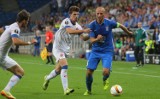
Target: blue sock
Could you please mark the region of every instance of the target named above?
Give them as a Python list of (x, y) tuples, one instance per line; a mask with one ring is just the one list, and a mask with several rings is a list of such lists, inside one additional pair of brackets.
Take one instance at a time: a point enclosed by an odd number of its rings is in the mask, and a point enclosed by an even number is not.
[(91, 76), (87, 76), (86, 79), (86, 86), (88, 91), (91, 91), (92, 83), (93, 81), (93, 77)]

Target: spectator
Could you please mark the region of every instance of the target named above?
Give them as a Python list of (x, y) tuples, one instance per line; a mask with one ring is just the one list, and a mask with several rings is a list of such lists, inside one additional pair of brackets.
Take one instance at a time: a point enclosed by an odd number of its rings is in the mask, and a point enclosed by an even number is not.
[(160, 32), (158, 28), (158, 27), (155, 29), (154, 30), (153, 37), (155, 50), (155, 54), (160, 54), (160, 49), (159, 51), (160, 47), (160, 43), (159, 39), (160, 41), (159, 34), (160, 36)]
[(153, 54), (154, 52), (154, 41), (152, 40), (150, 35), (148, 35), (148, 38), (145, 42), (145, 46), (146, 44), (145, 50), (146, 54)]

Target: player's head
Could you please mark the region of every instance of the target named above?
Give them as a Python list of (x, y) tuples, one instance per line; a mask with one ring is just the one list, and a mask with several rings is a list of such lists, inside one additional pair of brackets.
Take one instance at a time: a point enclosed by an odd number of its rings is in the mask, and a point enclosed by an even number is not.
[(104, 19), (105, 10), (104, 7), (97, 7), (96, 10), (96, 16), (97, 20), (101, 21), (102, 20)]
[(76, 6), (71, 6), (69, 9), (69, 13), (71, 21), (75, 22), (78, 21), (79, 13), (80, 8)]
[(21, 23), (21, 27), (26, 27), (28, 23), (30, 17), (30, 13), (25, 10), (21, 10), (17, 15), (17, 22), (20, 23)]

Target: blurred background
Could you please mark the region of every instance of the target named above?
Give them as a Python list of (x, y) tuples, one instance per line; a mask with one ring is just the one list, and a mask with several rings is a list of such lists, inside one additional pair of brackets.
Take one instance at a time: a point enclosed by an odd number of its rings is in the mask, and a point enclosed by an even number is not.
[[(31, 18), (29, 23), (26, 29), (21, 33), (22, 37), (21, 38), (25, 41), (27, 41), (31, 39), (35, 36), (35, 31), (40, 31), (40, 34), (42, 38), (41, 41), (41, 48), (42, 50), (44, 46), (45, 34), (45, 26), (48, 24), (52, 25), (52, 29), (54, 33), (59, 29), (60, 24), (63, 19), (69, 16), (68, 11), (69, 7), (73, 5), (80, 7), (80, 13), (79, 22), (83, 28), (89, 27), (88, 26), (89, 22), (93, 21), (95, 18), (95, 8), (98, 6), (103, 6), (106, 10), (105, 17), (119, 22), (134, 32), (137, 28), (137, 24), (138, 22), (142, 22), (142, 26), (147, 32), (150, 36), (151, 40), (155, 42), (160, 46), (160, 11), (160, 0), (0, 0), (0, 26), (2, 27), (10, 24), (16, 21), (16, 15), (20, 10), (25, 9), (31, 13)], [(115, 60), (125, 60), (126, 58), (126, 51), (133, 51), (134, 49), (134, 38), (135, 37), (126, 35), (119, 29), (114, 29), (113, 32), (115, 37), (114, 42), (116, 46), (115, 47)], [(90, 43), (89, 41), (83, 42), (85, 41), (80, 40), (78, 35), (74, 36), (73, 35), (73, 39), (71, 49), (71, 57), (79, 57), (84, 58), (86, 50), (90, 50)], [(22, 46), (24, 47), (19, 47), (19, 53), (27, 53), (32, 54), (32, 51), (33, 47), (31, 46)], [(158, 35), (159, 39), (154, 39), (158, 36), (153, 35), (158, 31)], [(150, 54), (160, 54), (160, 51), (158, 52), (148, 53)]]

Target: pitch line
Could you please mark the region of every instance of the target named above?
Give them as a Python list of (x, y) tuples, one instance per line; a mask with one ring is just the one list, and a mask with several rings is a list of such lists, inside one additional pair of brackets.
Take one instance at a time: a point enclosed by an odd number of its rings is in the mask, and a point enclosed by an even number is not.
[[(130, 73), (124, 72), (112, 71), (112, 73), (123, 74), (128, 75), (132, 75), (136, 76), (134, 75), (141, 76), (149, 77), (156, 78), (160, 78), (160, 76), (150, 75), (144, 74), (140, 74)], [(43, 66), (47, 66), (44, 64), (35, 63), (25, 62), (18, 62), (20, 63), (33, 64), (42, 65)], [(78, 67), (69, 67), (69, 68), (81, 70), (86, 70), (86, 68)], [(102, 72), (102, 70), (101, 70), (97, 70), (95, 71)], [(51, 66), (53, 66), (52, 64)]]

